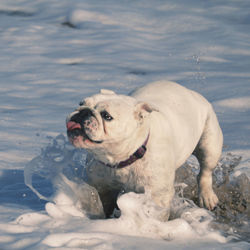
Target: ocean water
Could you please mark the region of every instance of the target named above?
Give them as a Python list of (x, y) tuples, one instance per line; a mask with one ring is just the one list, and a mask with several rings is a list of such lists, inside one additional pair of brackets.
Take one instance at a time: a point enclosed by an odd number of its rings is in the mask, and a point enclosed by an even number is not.
[[(224, 249), (228, 248), (249, 249), (249, 226), (250, 132), (250, 33), (250, 2), (241, 0), (223, 0), (214, 2), (188, 1), (117, 1), (111, 0), (105, 1), (27, 0), (13, 1), (1, 0), (0, 8), (0, 181), (0, 249), (146, 249), (170, 249), (174, 248), (189, 249)], [(94, 190), (83, 182), (86, 152), (73, 149), (67, 142), (65, 130), (65, 118), (83, 98), (97, 92), (101, 88), (108, 88), (124, 94), (143, 84), (161, 79), (173, 80), (204, 95), (213, 105), (218, 116), (224, 135), (223, 155), (214, 174), (214, 187), (220, 199), (220, 205), (212, 213), (196, 206), (196, 187), (194, 179), (198, 171), (198, 164), (192, 156), (177, 173), (176, 184), (176, 196), (173, 202), (171, 220), (166, 223), (156, 221), (143, 212), (154, 206), (144, 197), (131, 193), (121, 195), (118, 201), (121, 217), (108, 220), (91, 220), (81, 208), (82, 202), (89, 202), (101, 210), (98, 198)]]

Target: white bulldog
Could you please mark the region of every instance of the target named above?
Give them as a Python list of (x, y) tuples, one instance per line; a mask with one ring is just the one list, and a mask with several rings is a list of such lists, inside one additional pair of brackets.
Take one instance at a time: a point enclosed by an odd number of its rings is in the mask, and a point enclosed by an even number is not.
[(126, 192), (147, 193), (156, 204), (165, 211), (160, 217), (164, 220), (168, 219), (170, 206), (174, 193), (175, 170), (183, 164), (192, 153), (196, 156), (200, 164), (200, 171), (198, 178), (200, 206), (211, 210), (216, 206), (218, 199), (212, 188), (212, 171), (216, 166), (221, 154), (223, 141), (223, 135), (214, 111), (210, 103), (199, 94), (173, 82), (165, 81), (159, 81), (147, 85), (132, 92), (129, 96), (119, 95), (109, 90), (101, 90), (100, 93), (85, 99), (76, 110), (67, 117), (67, 130), (69, 141), (76, 147), (88, 149), (89, 154), (86, 169), (87, 182), (96, 188), (100, 196), (106, 215), (109, 216), (113, 211), (119, 192)]

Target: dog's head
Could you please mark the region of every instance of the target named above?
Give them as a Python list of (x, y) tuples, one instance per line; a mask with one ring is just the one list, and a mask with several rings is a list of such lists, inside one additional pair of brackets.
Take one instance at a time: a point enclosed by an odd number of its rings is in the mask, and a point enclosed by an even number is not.
[(101, 90), (100, 93), (88, 98), (81, 102), (79, 107), (67, 117), (66, 122), (68, 138), (71, 143), (76, 147), (85, 148), (93, 153), (106, 163), (110, 163), (112, 164), (125, 158), (134, 150), (128, 145), (132, 143), (136, 146), (142, 142), (139, 140), (145, 140), (145, 134), (149, 131), (144, 131), (147, 118), (154, 109), (149, 104), (138, 102), (133, 97), (122, 95), (118, 95), (109, 90)]

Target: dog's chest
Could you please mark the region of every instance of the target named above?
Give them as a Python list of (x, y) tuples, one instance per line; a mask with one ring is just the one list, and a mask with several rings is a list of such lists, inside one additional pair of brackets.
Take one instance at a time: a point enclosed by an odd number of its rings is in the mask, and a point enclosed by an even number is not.
[(97, 188), (97, 190), (101, 188), (118, 190), (128, 192), (132, 191), (139, 193), (144, 193), (145, 187), (149, 182), (149, 178), (150, 174), (147, 169), (147, 164), (143, 161), (140, 160), (127, 167), (120, 169), (113, 169), (106, 166), (98, 162), (93, 162), (91, 165), (87, 166), (86, 170), (87, 182)]

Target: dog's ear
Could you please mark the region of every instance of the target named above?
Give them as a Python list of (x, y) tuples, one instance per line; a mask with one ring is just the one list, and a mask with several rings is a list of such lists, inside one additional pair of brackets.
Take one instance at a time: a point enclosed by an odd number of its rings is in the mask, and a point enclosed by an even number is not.
[(154, 111), (159, 112), (159, 110), (157, 108), (150, 104), (144, 102), (141, 102), (137, 103), (137, 104), (135, 108), (135, 115), (136, 119), (141, 120), (142, 120), (147, 117), (150, 113)]
[(113, 95), (116, 93), (114, 91), (105, 89), (101, 89), (100, 92), (100, 94), (109, 95)]

